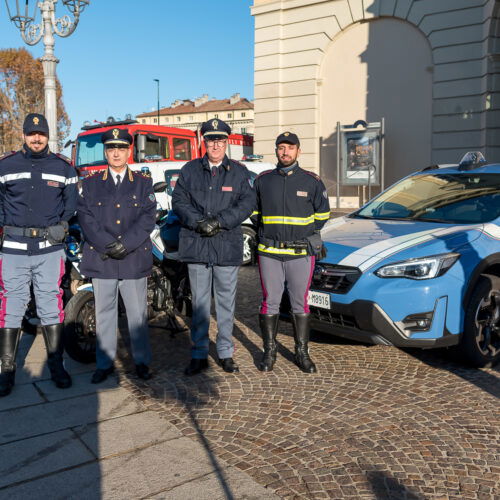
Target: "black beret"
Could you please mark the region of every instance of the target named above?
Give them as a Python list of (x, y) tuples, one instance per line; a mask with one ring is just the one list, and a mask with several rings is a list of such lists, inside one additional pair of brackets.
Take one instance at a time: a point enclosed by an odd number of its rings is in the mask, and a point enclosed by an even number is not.
[(101, 139), (102, 143), (106, 146), (129, 146), (133, 143), (133, 139), (126, 129), (117, 128), (113, 128), (103, 133)]
[(228, 124), (221, 120), (217, 119), (213, 119), (207, 121), (202, 124), (201, 129), (201, 133), (205, 139), (210, 139), (227, 138), (227, 136), (231, 134), (231, 129)]
[(36, 113), (31, 113), (26, 116), (24, 121), (23, 128), (23, 134), (27, 135), (33, 132), (38, 132), (46, 134), (48, 137), (49, 133), (49, 129), (47, 121), (44, 115)]
[(300, 143), (299, 139), (297, 135), (291, 132), (284, 132), (277, 137), (276, 142), (276, 147), (280, 145), (278, 144), (285, 143), (286, 143), (299, 146), (300, 148)]

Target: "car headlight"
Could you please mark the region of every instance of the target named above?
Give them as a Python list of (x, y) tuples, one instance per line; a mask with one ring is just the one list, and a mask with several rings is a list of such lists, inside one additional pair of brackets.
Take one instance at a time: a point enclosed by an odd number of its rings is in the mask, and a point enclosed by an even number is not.
[(384, 266), (378, 269), (375, 274), (382, 278), (407, 278), (417, 280), (431, 279), (443, 275), (457, 261), (460, 256), (458, 253), (448, 253), (423, 258), (411, 259)]

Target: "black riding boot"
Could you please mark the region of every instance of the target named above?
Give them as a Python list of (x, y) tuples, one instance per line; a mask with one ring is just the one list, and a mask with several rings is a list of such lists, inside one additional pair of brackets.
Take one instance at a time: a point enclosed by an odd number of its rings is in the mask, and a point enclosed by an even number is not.
[(48, 325), (42, 326), (43, 336), (45, 341), (48, 357), (48, 365), (51, 375), (51, 377), (57, 387), (62, 389), (71, 387), (72, 381), (70, 376), (65, 369), (63, 363), (63, 353), (64, 349), (63, 344), (63, 323)]
[(279, 314), (259, 314), (259, 322), (263, 339), (264, 353), (261, 361), (259, 365), (259, 370), (265, 372), (272, 371), (276, 358), (277, 349), (276, 340), (277, 331), (279, 318)]
[(315, 373), (317, 370), (315, 365), (309, 356), (308, 347), (310, 328), (310, 314), (306, 313), (294, 313), (292, 316), (292, 320), (295, 339), (295, 359), (296, 363), (301, 370), (306, 373)]
[(0, 328), (0, 397), (7, 396), (11, 392), (15, 382), (15, 377), (16, 365), (15, 361), (17, 352), (20, 334), (20, 328)]

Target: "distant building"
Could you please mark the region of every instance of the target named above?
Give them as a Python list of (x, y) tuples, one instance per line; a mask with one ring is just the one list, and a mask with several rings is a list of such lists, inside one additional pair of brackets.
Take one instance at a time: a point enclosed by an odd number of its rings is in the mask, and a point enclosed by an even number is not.
[[(207, 94), (204, 95), (194, 100), (175, 100), (169, 108), (160, 108), (160, 125), (170, 126), (190, 129), (195, 130), (205, 121), (215, 118), (219, 118), (229, 124), (232, 129), (233, 133), (253, 134), (254, 130), (254, 108), (253, 103), (245, 98), (241, 98), (239, 92), (227, 99), (218, 100), (216, 99), (209, 99)], [(136, 117), (139, 123), (158, 125), (158, 113), (156, 110), (151, 112), (139, 114)]]

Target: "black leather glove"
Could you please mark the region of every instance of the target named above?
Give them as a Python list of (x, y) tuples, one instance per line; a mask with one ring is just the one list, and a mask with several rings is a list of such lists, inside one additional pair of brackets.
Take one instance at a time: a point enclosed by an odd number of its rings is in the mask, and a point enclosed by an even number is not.
[(121, 260), (125, 258), (128, 253), (127, 249), (124, 247), (122, 243), (118, 241), (114, 241), (114, 242), (107, 245), (106, 246), (106, 255), (114, 259)]
[(62, 243), (65, 239), (68, 231), (69, 225), (67, 221), (60, 221), (59, 223), (53, 226), (48, 227), (46, 231), (46, 237), (50, 244), (54, 245)]
[(215, 235), (221, 230), (220, 224), (216, 217), (209, 217), (201, 220), (197, 222), (196, 232), (200, 233), (202, 236), (206, 236), (210, 237)]

